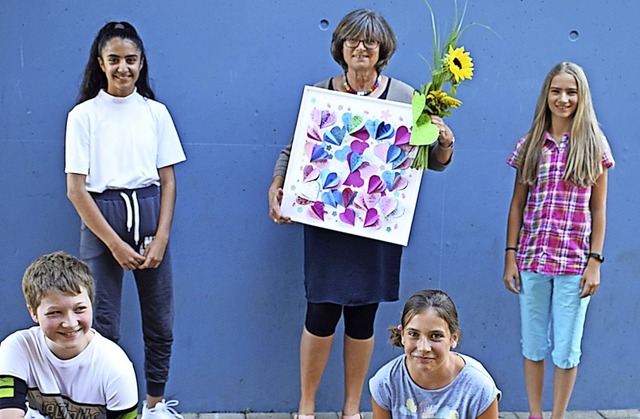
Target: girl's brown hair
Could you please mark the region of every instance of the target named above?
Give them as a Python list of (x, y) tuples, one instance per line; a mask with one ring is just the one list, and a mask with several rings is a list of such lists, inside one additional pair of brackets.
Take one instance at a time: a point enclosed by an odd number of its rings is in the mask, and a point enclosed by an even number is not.
[(445, 292), (438, 290), (424, 290), (416, 293), (408, 299), (404, 306), (400, 327), (391, 327), (388, 329), (391, 333), (390, 340), (394, 346), (402, 347), (402, 331), (414, 316), (429, 309), (435, 310), (439, 317), (443, 319), (447, 324), (452, 335), (456, 334), (461, 336), (461, 330), (459, 325), (457, 311), (455, 305), (451, 299)]

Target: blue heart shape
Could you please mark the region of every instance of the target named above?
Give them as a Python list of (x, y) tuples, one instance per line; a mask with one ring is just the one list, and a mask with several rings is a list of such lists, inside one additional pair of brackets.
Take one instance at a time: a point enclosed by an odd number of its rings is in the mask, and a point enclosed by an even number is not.
[(320, 145), (314, 145), (312, 152), (310, 161), (312, 162), (320, 160), (328, 159), (329, 155), (329, 153)]
[(399, 156), (393, 161), (392, 162), (392, 169), (396, 169), (402, 165), (406, 160), (408, 156), (407, 156), (405, 152), (401, 150), (401, 152)]
[(372, 120), (368, 119), (365, 123), (365, 128), (369, 134), (370, 137), (375, 138), (376, 138), (376, 135), (380, 121), (378, 120)]
[(381, 176), (383, 180), (386, 184), (388, 190), (391, 190), (394, 182), (397, 177), (399, 174), (398, 172), (390, 171), (384, 171)]
[(332, 206), (330, 207), (336, 208), (340, 205), (343, 205), (343, 201), (341, 192), (337, 190), (327, 191), (323, 192), (321, 196), (321, 200), (327, 205)]
[(323, 189), (330, 189), (335, 187), (339, 184), (339, 180), (338, 176), (335, 172), (331, 172), (328, 168), (321, 171), (319, 178)]
[(346, 133), (346, 127), (339, 127), (335, 126), (329, 131), (324, 133), (323, 139), (328, 143), (339, 146), (341, 145)]
[(402, 153), (402, 151), (400, 147), (394, 145), (390, 145), (388, 151), (387, 149), (386, 163), (390, 163), (395, 161), (398, 157), (399, 158)]
[(356, 152), (351, 152), (348, 157), (349, 161), (350, 172), (353, 172), (359, 169), (362, 165), (364, 161), (364, 157), (360, 154)]
[(345, 146), (338, 149), (334, 152), (334, 158), (338, 161), (343, 162), (347, 161), (348, 157), (352, 150), (349, 146)]
[(377, 127), (375, 137), (375, 139), (379, 141), (383, 140), (388, 139), (394, 136), (395, 132), (394, 128), (389, 124), (387, 124), (383, 122), (381, 122)]

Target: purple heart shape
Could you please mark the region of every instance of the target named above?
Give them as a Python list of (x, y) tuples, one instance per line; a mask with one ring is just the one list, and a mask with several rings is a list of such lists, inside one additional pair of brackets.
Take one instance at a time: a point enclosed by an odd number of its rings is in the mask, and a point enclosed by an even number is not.
[(339, 214), (339, 219), (346, 224), (353, 226), (355, 225), (355, 213), (354, 209), (346, 208), (344, 212)]
[(350, 173), (345, 180), (343, 184), (346, 186), (352, 186), (358, 188), (363, 186), (364, 185), (364, 181), (361, 175), (360, 171), (356, 170), (356, 171)]
[(363, 154), (365, 150), (369, 147), (369, 144), (364, 141), (357, 140), (353, 140), (350, 145), (351, 150), (356, 153)]
[(369, 195), (370, 194), (379, 193), (383, 192), (385, 188), (385, 184), (382, 180), (378, 175), (374, 175), (370, 177), (367, 191)]
[(315, 201), (311, 207), (311, 212), (317, 217), (321, 220), (324, 221), (324, 203), (320, 201)]
[(376, 225), (379, 219), (378, 211), (374, 208), (371, 208), (367, 210), (365, 217), (364, 223), (364, 227), (372, 227)]
[(406, 126), (403, 125), (397, 128), (394, 144), (399, 146), (400, 145), (407, 144), (409, 143), (411, 134), (409, 130)]

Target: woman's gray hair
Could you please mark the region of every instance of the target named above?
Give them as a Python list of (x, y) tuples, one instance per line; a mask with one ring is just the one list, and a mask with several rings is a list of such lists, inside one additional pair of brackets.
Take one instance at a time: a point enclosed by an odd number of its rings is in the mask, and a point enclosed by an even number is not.
[(333, 33), (331, 47), (331, 53), (335, 61), (347, 72), (348, 67), (343, 55), (343, 49), (344, 41), (348, 39), (359, 39), (360, 36), (364, 36), (364, 39), (376, 40), (380, 43), (379, 50), (379, 59), (375, 66), (377, 72), (379, 73), (385, 68), (395, 51), (397, 43), (396, 37), (392, 29), (382, 15), (374, 11), (367, 9), (357, 9), (346, 15), (338, 24)]

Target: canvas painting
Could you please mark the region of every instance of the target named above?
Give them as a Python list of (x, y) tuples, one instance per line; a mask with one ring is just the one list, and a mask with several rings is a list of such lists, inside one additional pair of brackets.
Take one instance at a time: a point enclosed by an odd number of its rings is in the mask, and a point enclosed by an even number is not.
[(412, 105), (365, 97), (305, 85), (296, 128), (284, 188), (282, 212), (293, 221), (406, 246), (408, 242), (423, 171), (410, 168), (416, 148), (409, 145), (412, 126)]

